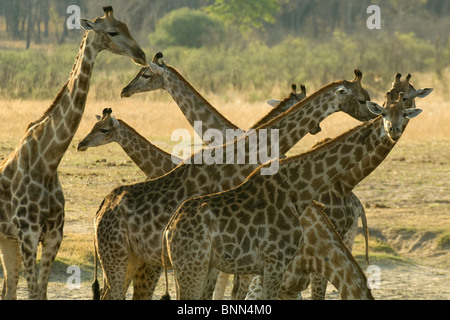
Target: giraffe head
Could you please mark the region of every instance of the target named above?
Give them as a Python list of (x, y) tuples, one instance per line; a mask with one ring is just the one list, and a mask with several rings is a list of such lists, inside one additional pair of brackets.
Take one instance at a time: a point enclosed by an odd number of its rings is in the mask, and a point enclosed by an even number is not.
[(90, 147), (96, 147), (110, 143), (116, 141), (117, 131), (120, 124), (118, 120), (113, 116), (111, 116), (112, 110), (111, 108), (104, 108), (102, 116), (96, 115), (98, 122), (94, 126), (87, 136), (78, 144), (77, 149), (79, 151), (86, 151)]
[[(306, 98), (306, 88), (304, 84), (300, 84), (301, 91), (299, 94), (297, 91), (297, 85), (292, 83), (291, 87), (291, 91), (290, 95), (286, 98), (282, 100), (276, 99), (271, 99), (266, 102), (274, 108), (272, 112), (279, 109), (273, 116), (272, 118), (278, 115), (279, 114), (288, 110), (298, 102)], [(313, 135), (318, 133), (323, 129), (318, 125), (308, 132)], [(267, 118), (266, 120), (269, 121), (271, 118)]]
[[(291, 92), (289, 96), (286, 99), (293, 102), (294, 104), (306, 98), (306, 89), (305, 85), (301, 84), (300, 87), (301, 87), (301, 91), (299, 94), (297, 91), (297, 85), (292, 83), (291, 88)], [(271, 99), (266, 102), (270, 105), (275, 108), (276, 107), (282, 102), (282, 100), (276, 99)]]
[(356, 119), (360, 121), (369, 121), (375, 117), (366, 107), (366, 102), (370, 101), (370, 97), (367, 91), (361, 86), (362, 72), (358, 69), (354, 69), (355, 78), (351, 81), (344, 80), (337, 88), (335, 92), (340, 101), (338, 106), (339, 110), (347, 113)]
[(166, 66), (162, 62), (158, 61), (164, 56), (161, 52), (157, 52), (154, 56), (151, 63), (147, 66), (142, 67), (138, 72), (134, 78), (123, 88), (121, 93), (121, 97), (129, 97), (135, 93), (139, 93), (153, 91), (164, 88), (165, 84), (163, 74), (166, 70)]
[(405, 108), (416, 108), (415, 102), (414, 98), (423, 98), (429, 95), (433, 90), (432, 88), (427, 88), (415, 89), (410, 82), (411, 74), (407, 74), (405, 81), (401, 81), (402, 74), (397, 73), (395, 77), (394, 81), (390, 90), (392, 99), (398, 99), (399, 94), (402, 92), (405, 94), (403, 96)]
[(104, 7), (103, 8), (105, 15), (102, 17), (98, 17), (92, 20), (84, 19), (79, 20), (81, 27), (87, 31), (96, 33), (95, 42), (99, 51), (103, 50), (107, 50), (120, 55), (129, 56), (136, 64), (145, 65), (147, 64), (145, 54), (137, 42), (131, 35), (126, 24), (116, 19), (115, 19), (112, 6)]
[(390, 90), (386, 95), (385, 107), (378, 105), (377, 103), (368, 101), (367, 106), (370, 111), (376, 115), (381, 115), (383, 118), (384, 129), (391, 140), (394, 142), (398, 141), (402, 134), (408, 120), (413, 118), (419, 115), (422, 111), (421, 109), (413, 108), (406, 108), (405, 103), (404, 92), (399, 92), (397, 101), (392, 99), (392, 93)]

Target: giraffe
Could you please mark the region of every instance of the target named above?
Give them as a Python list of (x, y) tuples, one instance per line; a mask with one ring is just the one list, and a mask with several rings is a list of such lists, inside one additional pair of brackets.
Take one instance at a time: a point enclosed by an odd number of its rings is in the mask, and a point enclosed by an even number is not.
[[(248, 161), (257, 153), (254, 138), (264, 130), (269, 129), (277, 134), (270, 134), (264, 142), (269, 146), (278, 141), (278, 152), (283, 155), (305, 135), (329, 115), (343, 109), (350, 113), (361, 114), (359, 100), (367, 100), (368, 94), (361, 86), (361, 72), (357, 70), (352, 81), (337, 81), (327, 85), (273, 119), (229, 143), (220, 147), (206, 148), (192, 155), (170, 172), (161, 177), (139, 183), (117, 187), (104, 198), (97, 212), (95, 220), (95, 243), (107, 285), (105, 298), (123, 299), (132, 277), (143, 263), (151, 264), (155, 271), (150, 280), (148, 298), (152, 295), (156, 283), (162, 271), (161, 252), (161, 238), (164, 227), (178, 206), (186, 199), (191, 197), (229, 189), (240, 184), (259, 164)], [(209, 156), (214, 154), (228, 160), (223, 164), (194, 163), (197, 156)], [(234, 161), (228, 162), (230, 154), (234, 157)], [(244, 165), (237, 162), (244, 159)], [(358, 110), (350, 111), (351, 107)]]
[(104, 108), (102, 116), (96, 115), (98, 121), (89, 133), (77, 146), (77, 151), (85, 151), (91, 147), (96, 147), (113, 142), (117, 142), (138, 167), (141, 169), (148, 179), (156, 178), (165, 174), (175, 168), (177, 163), (181, 163), (182, 159), (170, 154), (154, 145), (146, 139), (124, 121), (112, 116), (112, 108)]
[[(388, 141), (397, 141), (402, 134), (389, 128), (402, 126), (406, 118), (412, 118), (420, 114), (420, 109), (403, 109), (403, 94), (401, 93), (398, 100), (382, 112), (377, 112), (372, 104), (368, 103), (368, 108), (381, 116), (369, 122), (361, 124), (338, 137), (306, 153), (280, 160), (278, 172), (272, 175), (263, 175), (261, 170), (271, 164), (269, 163), (260, 166), (241, 184), (229, 190), (188, 199), (182, 203), (172, 217), (164, 230), (162, 256), (166, 278), (166, 295), (167, 293), (167, 276), (166, 265), (171, 265), (176, 282), (177, 299), (199, 299), (207, 297), (219, 271), (238, 274), (258, 274), (263, 285), (263, 299), (277, 299), (287, 266), (296, 257), (304, 236), (299, 218), (310, 202), (341, 178), (350, 169), (378, 146)], [(331, 273), (328, 277), (330, 281), (349, 271), (341, 269), (343, 261), (334, 258), (335, 247), (330, 249), (331, 253), (319, 249), (312, 245), (313, 252), (306, 251), (307, 255), (314, 256), (313, 263), (309, 264), (310, 271), (320, 272), (325, 276), (321, 263), (330, 262)], [(316, 243), (318, 239), (310, 238), (309, 245)], [(316, 230), (320, 236), (326, 236), (327, 233)], [(330, 256), (321, 256), (322, 252), (327, 252)], [(396, 112), (399, 108), (404, 112)]]
[[(154, 64), (153, 68), (144, 66), (122, 91), (122, 96), (130, 96), (135, 93), (150, 91), (160, 87), (163, 81), (165, 84), (173, 82), (169, 80), (161, 81), (161, 77), (158, 77), (153, 70), (157, 71), (162, 67), (168, 68), (165, 64), (159, 61), (163, 54), (159, 52), (153, 58), (152, 63)], [(269, 105), (276, 107), (258, 122), (249, 128), (253, 128), (270, 120), (289, 109), (292, 105), (306, 97), (306, 87), (300, 84), (301, 92), (297, 93), (297, 88), (295, 84), (291, 85), (292, 90), (289, 96), (283, 100), (272, 99), (268, 101)], [(357, 197), (353, 193), (342, 199), (331, 196), (325, 198), (330, 200), (327, 204), (327, 213), (332, 214), (334, 210), (335, 215), (340, 214), (343, 212), (354, 213), (357, 217), (361, 216), (364, 223), (365, 214), (363, 206)], [(222, 299), (227, 281), (227, 275), (221, 274), (218, 280), (217, 288), (214, 299)], [(364, 121), (374, 118), (373, 114), (361, 112), (356, 119)], [(187, 117), (190, 115), (189, 121), (192, 125), (197, 118), (192, 118), (193, 112), (189, 113), (183, 112)], [(320, 124), (308, 133), (315, 134), (321, 131)], [(194, 115), (203, 120), (204, 114), (201, 110)], [(197, 91), (193, 90), (191, 85), (187, 86), (192, 95), (198, 95)], [(222, 131), (225, 131), (227, 128), (226, 124), (222, 124)], [(202, 128), (211, 129), (207, 125)], [(204, 123), (208, 123), (208, 119), (205, 119)], [(168, 79), (175, 78), (170, 76)], [(172, 86), (177, 88), (177, 86), (173, 85)], [(218, 122), (213, 125), (218, 125)]]
[[(354, 213), (359, 211), (364, 214), (364, 208), (356, 197), (353, 199), (348, 197), (357, 184), (377, 168), (380, 163), (385, 159), (396, 143), (389, 140), (378, 147), (350, 170), (337, 182), (330, 188), (329, 192), (321, 195), (318, 201), (327, 204), (325, 208), (328, 216), (340, 235), (343, 236), (343, 241), (351, 251), (353, 244), (356, 235), (358, 215)], [(401, 81), (401, 74), (397, 73), (391, 88), (386, 94), (386, 100), (382, 105), (391, 105), (393, 99), (398, 99), (400, 92), (405, 91), (403, 94), (403, 108), (407, 109), (416, 108), (415, 101), (416, 97), (423, 98), (430, 94), (434, 89), (428, 88), (415, 89), (410, 83), (411, 73), (406, 77), (405, 81)], [(287, 299), (291, 299), (301, 297), (300, 292), (306, 288), (310, 282), (308, 276), (302, 271), (303, 267), (300, 259), (294, 263), (289, 264), (280, 294), (280, 298)], [(322, 276), (311, 273), (312, 299), (324, 299), (326, 291), (327, 281)], [(252, 277), (240, 277), (242, 282), (239, 287), (240, 291), (233, 293), (236, 299), (243, 299), (247, 293), (247, 289)], [(353, 206), (354, 210), (348, 210), (344, 215), (335, 208), (330, 211), (329, 204), (338, 205), (343, 201), (350, 201), (351, 204), (346, 207), (348, 208)], [(373, 104), (372, 109), (378, 114), (381, 112), (387, 113), (384, 108), (368, 101), (368, 104)], [(400, 131), (404, 131), (409, 120), (405, 118)], [(366, 261), (367, 259), (367, 228), (365, 228), (366, 244)], [(397, 113), (402, 112), (402, 109), (397, 106), (398, 110)], [(368, 225), (363, 218), (363, 224)]]
[[(21, 263), (24, 269), (24, 276), (27, 282), (29, 299), (47, 299), (47, 285), (51, 267), (62, 240), (64, 217), (64, 197), (57, 174), (57, 168), (77, 129), (83, 113), (89, 88), (89, 82), (95, 58), (100, 51), (105, 50), (132, 58), (137, 64), (146, 65), (145, 54), (130, 34), (126, 25), (115, 18), (112, 7), (104, 7), (104, 16), (92, 20), (80, 19), (80, 24), (86, 31), (82, 39), (78, 54), (69, 77), (49, 109), (43, 115), (40, 119), (30, 123), (19, 144), (12, 154), (0, 163), (0, 249), (3, 255), (2, 260), (5, 272), (5, 278), (2, 299), (17, 299), (16, 293)], [(40, 242), (43, 245), (38, 277), (36, 262), (37, 249)]]

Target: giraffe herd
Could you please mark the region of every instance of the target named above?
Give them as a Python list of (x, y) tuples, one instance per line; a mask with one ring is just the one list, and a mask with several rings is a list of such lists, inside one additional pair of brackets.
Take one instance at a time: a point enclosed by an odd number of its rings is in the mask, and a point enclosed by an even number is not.
[[(77, 130), (83, 115), (95, 58), (103, 50), (128, 57), (142, 67), (121, 93), (121, 97), (162, 89), (169, 93), (192, 126), (197, 121), (202, 121), (200, 137), (210, 128), (225, 134), (229, 129), (238, 132), (234, 140), (222, 145), (209, 145), (185, 159), (179, 159), (154, 145), (125, 122), (113, 116), (111, 108), (105, 108), (91, 131), (78, 145), (79, 152), (116, 141), (148, 178), (143, 182), (116, 187), (103, 199), (95, 216), (94, 227), (95, 265), (99, 259), (103, 275), (103, 289), (93, 295), (105, 299), (124, 299), (129, 286), (133, 283), (133, 299), (151, 299), (161, 275), (165, 274), (166, 292), (168, 296), (167, 268), (172, 268), (178, 299), (208, 299), (221, 297), (229, 274), (235, 277), (233, 299), (299, 299), (302, 291), (311, 284), (313, 299), (324, 299), (328, 280), (338, 289), (342, 299), (374, 299), (365, 275), (351, 253), (360, 218), (364, 227), (367, 247), (367, 224), (363, 205), (352, 190), (379, 166), (399, 140), (410, 120), (420, 114), (413, 100), (429, 95), (431, 88), (415, 89), (410, 82), (410, 74), (403, 81), (398, 73), (382, 105), (373, 102), (361, 83), (362, 73), (356, 69), (354, 79), (331, 82), (307, 97), (303, 84), (299, 94), (294, 85), (287, 99), (268, 101), (274, 108), (245, 131), (232, 123), (215, 108), (174, 68), (164, 63), (162, 53), (156, 53), (150, 63), (124, 23), (115, 18), (112, 7), (104, 7), (104, 16), (92, 20), (80, 19), (85, 32), (69, 78), (50, 107), (41, 118), (30, 123), (16, 149), (0, 163), (0, 242), (4, 275), (2, 299), (16, 299), (20, 268), (26, 278), (29, 299), (46, 299), (50, 271), (63, 238), (64, 218), (64, 193), (58, 180), (58, 167)], [(317, 134), (325, 118), (341, 110), (362, 123), (339, 136), (325, 141), (302, 154), (286, 157), (286, 153), (308, 133)], [(276, 143), (280, 157), (258, 162), (248, 161), (260, 150), (252, 142), (253, 137), (264, 130), (277, 131), (277, 140), (269, 135), (266, 144)], [(206, 154), (222, 155), (226, 163), (194, 163), (191, 159)], [(43, 248), (38, 270), (36, 262), (39, 243)], [(278, 168), (271, 174), (263, 174), (271, 166)]]

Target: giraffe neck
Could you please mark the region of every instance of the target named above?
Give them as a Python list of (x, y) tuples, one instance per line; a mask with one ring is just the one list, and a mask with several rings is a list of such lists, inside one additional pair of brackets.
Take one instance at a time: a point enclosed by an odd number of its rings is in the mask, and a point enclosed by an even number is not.
[(273, 175), (261, 175), (262, 168), (271, 166), (271, 163), (261, 166), (250, 175), (248, 179), (256, 181), (256, 185), (267, 186), (269, 193), (277, 193), (269, 189), (275, 187), (283, 193), (288, 194), (292, 203), (300, 204), (299, 212), (302, 212), (307, 204), (329, 188), (351, 168), (381, 143), (388, 138), (383, 128), (383, 122), (381, 116), (380, 118), (360, 125), (352, 129), (335, 139), (315, 149), (303, 154), (280, 160), (278, 173)]
[[(166, 66), (167, 72), (164, 73), (165, 88), (176, 102), (188, 121), (196, 130), (197, 134), (203, 137), (206, 130), (211, 129), (219, 130), (225, 138), (227, 128), (235, 130), (239, 128), (228, 120), (213, 107), (205, 98), (201, 96), (183, 76), (173, 68), (169, 66)], [(202, 125), (200, 129), (199, 126), (194, 126), (194, 121), (201, 121)], [(209, 141), (204, 142), (209, 143)]]
[[(193, 154), (184, 162), (198, 164), (208, 162), (204, 159), (211, 159), (209, 162), (232, 164), (234, 165), (233, 181), (237, 181), (238, 177), (243, 180), (260, 165), (287, 152), (312, 129), (316, 127), (324, 118), (338, 110), (335, 92), (336, 87), (340, 86), (340, 82), (336, 82), (328, 85), (307, 98), (298, 103), (282, 114), (254, 129), (248, 131), (237, 139), (215, 148), (207, 148)], [(223, 167), (217, 166), (212, 169), (205, 165), (202, 170), (212, 170), (219, 171)], [(230, 170), (229, 166), (223, 170)], [(226, 177), (231, 175), (227, 173)], [(226, 180), (225, 176), (222, 180)]]
[(176, 165), (173, 160), (172, 155), (157, 147), (151, 143), (123, 121), (118, 119), (119, 124), (117, 129), (116, 137), (116, 141), (139, 168), (145, 173), (148, 178), (155, 178), (163, 175), (173, 169)]
[[(389, 139), (384, 139), (377, 147), (359, 162), (355, 165), (348, 171), (337, 181), (333, 187), (334, 191), (341, 195), (345, 195), (352, 191), (359, 183), (369, 175), (383, 162), (390, 152), (394, 147), (398, 141), (394, 142)], [(406, 119), (402, 127), (402, 132), (404, 132), (408, 123), (409, 123), (409, 119)]]
[[(267, 122), (263, 119), (256, 124), (256, 130), (261, 129), (278, 130), (279, 142), (279, 154), (284, 154), (290, 150), (300, 140), (310, 131), (318, 126), (325, 118), (339, 110), (340, 101), (335, 94), (335, 90), (342, 82), (334, 82), (324, 87), (312, 95), (306, 98), (290, 108), (288, 112), (284, 112)], [(268, 134), (268, 146), (272, 143), (270, 134)]]
[(78, 53), (69, 78), (57, 96), (52, 105), (39, 120), (31, 123), (29, 127), (33, 126), (48, 117), (50, 119), (46, 123), (39, 140), (40, 148), (39, 146), (40, 153), (35, 152), (43, 162), (47, 163), (49, 170), (52, 171), (56, 170), (72, 139), (75, 134), (82, 117), (85, 108), (86, 100), (89, 89), (89, 83), (96, 55), (100, 51), (94, 43), (95, 33), (87, 31), (83, 37)]
[(291, 93), (289, 97), (284, 99), (275, 107), (262, 118), (250, 127), (254, 129), (261, 126), (267, 123), (281, 114), (285, 112), (302, 100), (304, 100), (299, 97)]

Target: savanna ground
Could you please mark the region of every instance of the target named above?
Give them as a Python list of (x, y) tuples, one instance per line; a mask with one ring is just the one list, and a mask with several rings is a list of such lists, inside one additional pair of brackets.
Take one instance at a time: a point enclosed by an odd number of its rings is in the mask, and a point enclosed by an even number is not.
[[(435, 91), (425, 99), (418, 99), (416, 104), (425, 111), (417, 118), (411, 121), (403, 137), (385, 161), (367, 178), (358, 185), (355, 192), (365, 206), (370, 232), (370, 264), (380, 266), (380, 288), (372, 291), (375, 299), (450, 299), (450, 102), (435, 87)], [(88, 99), (85, 113), (77, 133), (59, 168), (60, 178), (66, 199), (66, 214), (64, 239), (53, 268), (48, 290), (48, 299), (91, 299), (90, 285), (93, 278), (93, 220), (99, 205), (106, 194), (118, 185), (142, 181), (145, 177), (116, 143), (82, 152), (76, 152), (76, 145), (90, 130), (95, 121), (94, 114), (100, 114), (104, 107), (111, 107), (116, 116), (124, 120), (152, 142), (168, 151), (178, 142), (169, 141), (173, 130), (180, 128), (192, 130), (176, 105), (165, 93), (146, 93), (126, 99), (117, 98), (107, 102)], [(39, 101), (1, 100), (0, 107), (2, 114), (0, 136), (0, 159), (9, 154), (16, 146), (27, 124), (41, 115), (51, 103), (51, 100)], [(221, 112), (237, 125), (247, 128), (271, 109), (264, 101), (249, 103), (230, 93), (227, 97), (208, 95), (207, 99)], [(316, 142), (326, 137), (333, 137), (358, 123), (344, 114), (335, 114), (322, 123), (322, 132), (315, 136), (306, 136), (289, 154), (293, 155), (308, 149)], [(71, 274), (66, 271), (73, 264), (81, 269), (81, 288), (69, 290), (67, 281)], [(364, 271), (368, 266), (364, 259), (364, 244), (362, 236), (358, 235), (353, 253)], [(21, 278), (19, 285), (19, 299), (27, 299), (26, 282)], [(154, 297), (158, 299), (163, 294), (164, 280), (162, 276)], [(336, 300), (339, 296), (334, 288), (329, 287), (327, 298)], [(422, 80), (416, 87), (433, 87), (433, 83)], [(287, 92), (267, 98), (283, 98)], [(382, 97), (372, 99), (381, 104)], [(226, 298), (230, 298), (229, 285)], [(0, 282), (3, 274), (0, 268)], [(421, 79), (419, 75), (415, 75), (415, 79)]]

